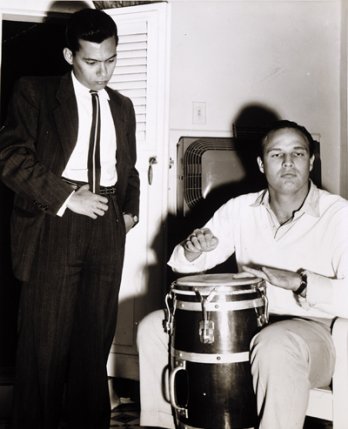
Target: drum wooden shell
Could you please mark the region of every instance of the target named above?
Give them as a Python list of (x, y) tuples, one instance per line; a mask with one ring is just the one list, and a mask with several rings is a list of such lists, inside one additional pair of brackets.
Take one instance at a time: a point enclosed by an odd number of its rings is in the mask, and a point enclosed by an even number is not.
[(171, 372), (170, 379), (171, 401), (175, 411), (177, 423), (180, 428), (229, 429), (240, 429), (253, 428), (256, 423), (256, 406), (250, 370), (249, 355), (250, 341), (266, 320), (265, 298), (262, 289), (262, 280), (255, 278), (237, 278), (231, 274), (213, 274), (182, 277), (172, 284), (170, 294), (172, 302), (171, 316), (172, 320), (170, 340)]

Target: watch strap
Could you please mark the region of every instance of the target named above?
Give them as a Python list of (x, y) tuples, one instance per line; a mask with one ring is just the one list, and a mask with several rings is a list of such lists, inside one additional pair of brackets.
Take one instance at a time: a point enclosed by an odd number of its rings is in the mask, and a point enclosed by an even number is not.
[(298, 273), (299, 273), (301, 277), (301, 281), (300, 285), (294, 292), (294, 294), (299, 295), (301, 295), (303, 292), (307, 287), (307, 275), (305, 271), (305, 270), (300, 269)]

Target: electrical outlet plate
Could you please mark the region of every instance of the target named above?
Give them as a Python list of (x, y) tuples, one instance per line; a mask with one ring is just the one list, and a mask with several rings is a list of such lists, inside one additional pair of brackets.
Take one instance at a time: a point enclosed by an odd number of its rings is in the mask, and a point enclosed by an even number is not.
[(193, 102), (192, 105), (192, 120), (193, 124), (206, 124), (206, 103), (204, 102)]

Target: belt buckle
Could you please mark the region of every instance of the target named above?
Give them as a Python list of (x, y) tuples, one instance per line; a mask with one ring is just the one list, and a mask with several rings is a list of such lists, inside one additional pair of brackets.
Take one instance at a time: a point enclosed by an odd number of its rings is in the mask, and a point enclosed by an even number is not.
[(114, 186), (110, 186), (112, 187), (107, 187), (100, 189), (100, 195), (111, 195), (115, 194), (116, 190)]

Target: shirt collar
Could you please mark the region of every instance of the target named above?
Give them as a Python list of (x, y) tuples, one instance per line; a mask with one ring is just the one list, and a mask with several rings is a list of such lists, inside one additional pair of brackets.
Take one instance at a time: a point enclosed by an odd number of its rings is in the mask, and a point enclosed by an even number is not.
[[(80, 82), (75, 76), (72, 70), (71, 72), (72, 80), (74, 89), (76, 96), (76, 97), (80, 97), (89, 98), (91, 97), (90, 91), (91, 90), (82, 84)], [(104, 89), (103, 89), (97, 92), (100, 99), (102, 99), (109, 100), (109, 96), (106, 90)]]
[[(315, 217), (320, 217), (319, 198), (319, 190), (315, 184), (310, 180), (310, 188), (306, 198), (302, 206), (298, 212), (303, 212)], [(263, 205), (269, 209), (269, 192), (267, 188), (258, 194), (255, 201), (251, 205), (251, 207), (255, 207)]]

